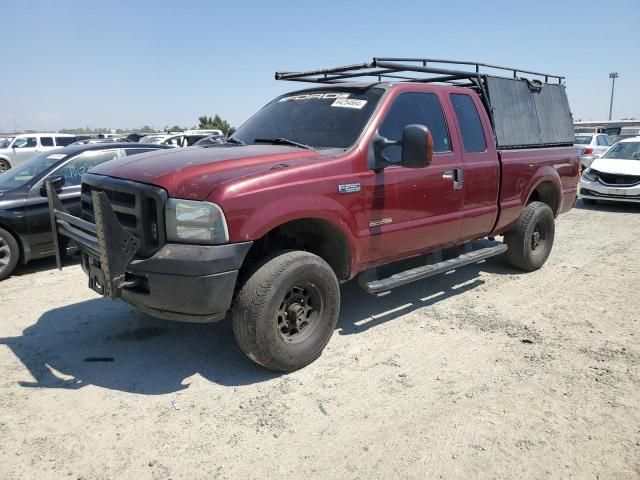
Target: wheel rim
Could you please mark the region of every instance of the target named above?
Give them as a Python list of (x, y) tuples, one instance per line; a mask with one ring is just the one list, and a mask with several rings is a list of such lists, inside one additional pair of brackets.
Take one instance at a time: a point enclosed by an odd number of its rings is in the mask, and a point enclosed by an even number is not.
[(11, 261), (11, 253), (8, 242), (0, 235), (0, 271), (3, 271)]
[(546, 242), (547, 237), (547, 233), (545, 228), (538, 222), (535, 226), (530, 238), (532, 252), (536, 252), (544, 250)]
[(6, 172), (9, 168), (8, 164), (6, 162), (2, 161), (0, 161), (0, 173), (2, 173)]
[(288, 343), (300, 343), (305, 341), (312, 336), (318, 325), (322, 316), (324, 307), (321, 294), (317, 286), (309, 281), (305, 283), (294, 285), (286, 292), (280, 304), (276, 317), (276, 327), (281, 338)]

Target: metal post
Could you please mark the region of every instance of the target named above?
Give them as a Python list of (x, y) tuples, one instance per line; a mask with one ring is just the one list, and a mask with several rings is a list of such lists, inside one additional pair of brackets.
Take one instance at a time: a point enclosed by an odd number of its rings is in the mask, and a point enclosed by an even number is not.
[(613, 119), (612, 118), (612, 111), (614, 94), (615, 80), (615, 79), (619, 77), (619, 76), (618, 72), (613, 72), (609, 74), (609, 78), (613, 79), (612, 80), (611, 98), (610, 101), (609, 120)]

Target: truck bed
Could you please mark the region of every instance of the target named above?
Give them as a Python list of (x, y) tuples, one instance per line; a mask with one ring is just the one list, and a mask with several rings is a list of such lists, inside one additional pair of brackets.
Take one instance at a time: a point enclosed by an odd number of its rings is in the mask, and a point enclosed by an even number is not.
[[(577, 193), (577, 179), (579, 175), (579, 158), (574, 147), (555, 147), (553, 148), (542, 148), (511, 150), (499, 150), (498, 155), (501, 167), (501, 180), (498, 205), (499, 209), (499, 216), (493, 231), (492, 235), (500, 234), (509, 229), (517, 219), (529, 198), (529, 192), (536, 191), (536, 187), (541, 185), (545, 182), (551, 182), (563, 194), (557, 199), (554, 211), (556, 215), (566, 212), (574, 205)], [(537, 189), (544, 191), (544, 187)]]

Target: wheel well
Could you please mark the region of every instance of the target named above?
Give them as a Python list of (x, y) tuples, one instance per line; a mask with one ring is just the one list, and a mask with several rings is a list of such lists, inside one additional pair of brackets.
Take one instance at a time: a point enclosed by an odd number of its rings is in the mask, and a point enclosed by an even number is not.
[(273, 229), (259, 239), (255, 241), (247, 255), (246, 265), (250, 265), (261, 258), (275, 251), (283, 249), (291, 249), (304, 250), (316, 254), (327, 262), (334, 271), (339, 280), (346, 280), (350, 277), (351, 255), (347, 239), (340, 229), (329, 222), (321, 219), (306, 218), (288, 222)]
[(535, 201), (546, 203), (552, 210), (556, 216), (559, 208), (559, 195), (555, 186), (552, 182), (548, 181), (544, 182), (540, 183), (530, 195), (528, 200), (527, 205)]

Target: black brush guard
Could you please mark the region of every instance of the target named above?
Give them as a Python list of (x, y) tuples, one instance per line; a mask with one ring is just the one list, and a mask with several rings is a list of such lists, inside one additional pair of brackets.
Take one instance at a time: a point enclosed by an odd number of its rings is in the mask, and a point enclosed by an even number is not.
[(91, 191), (94, 208), (95, 224), (70, 214), (60, 200), (54, 186), (50, 180), (45, 180), (57, 267), (62, 269), (67, 239), (75, 241), (83, 255), (87, 256), (86, 266), (89, 277), (89, 287), (98, 293), (111, 299), (119, 299), (124, 288), (133, 288), (142, 282), (141, 278), (127, 279), (126, 269), (140, 248), (140, 240), (122, 227), (113, 210), (106, 193), (99, 191)]

